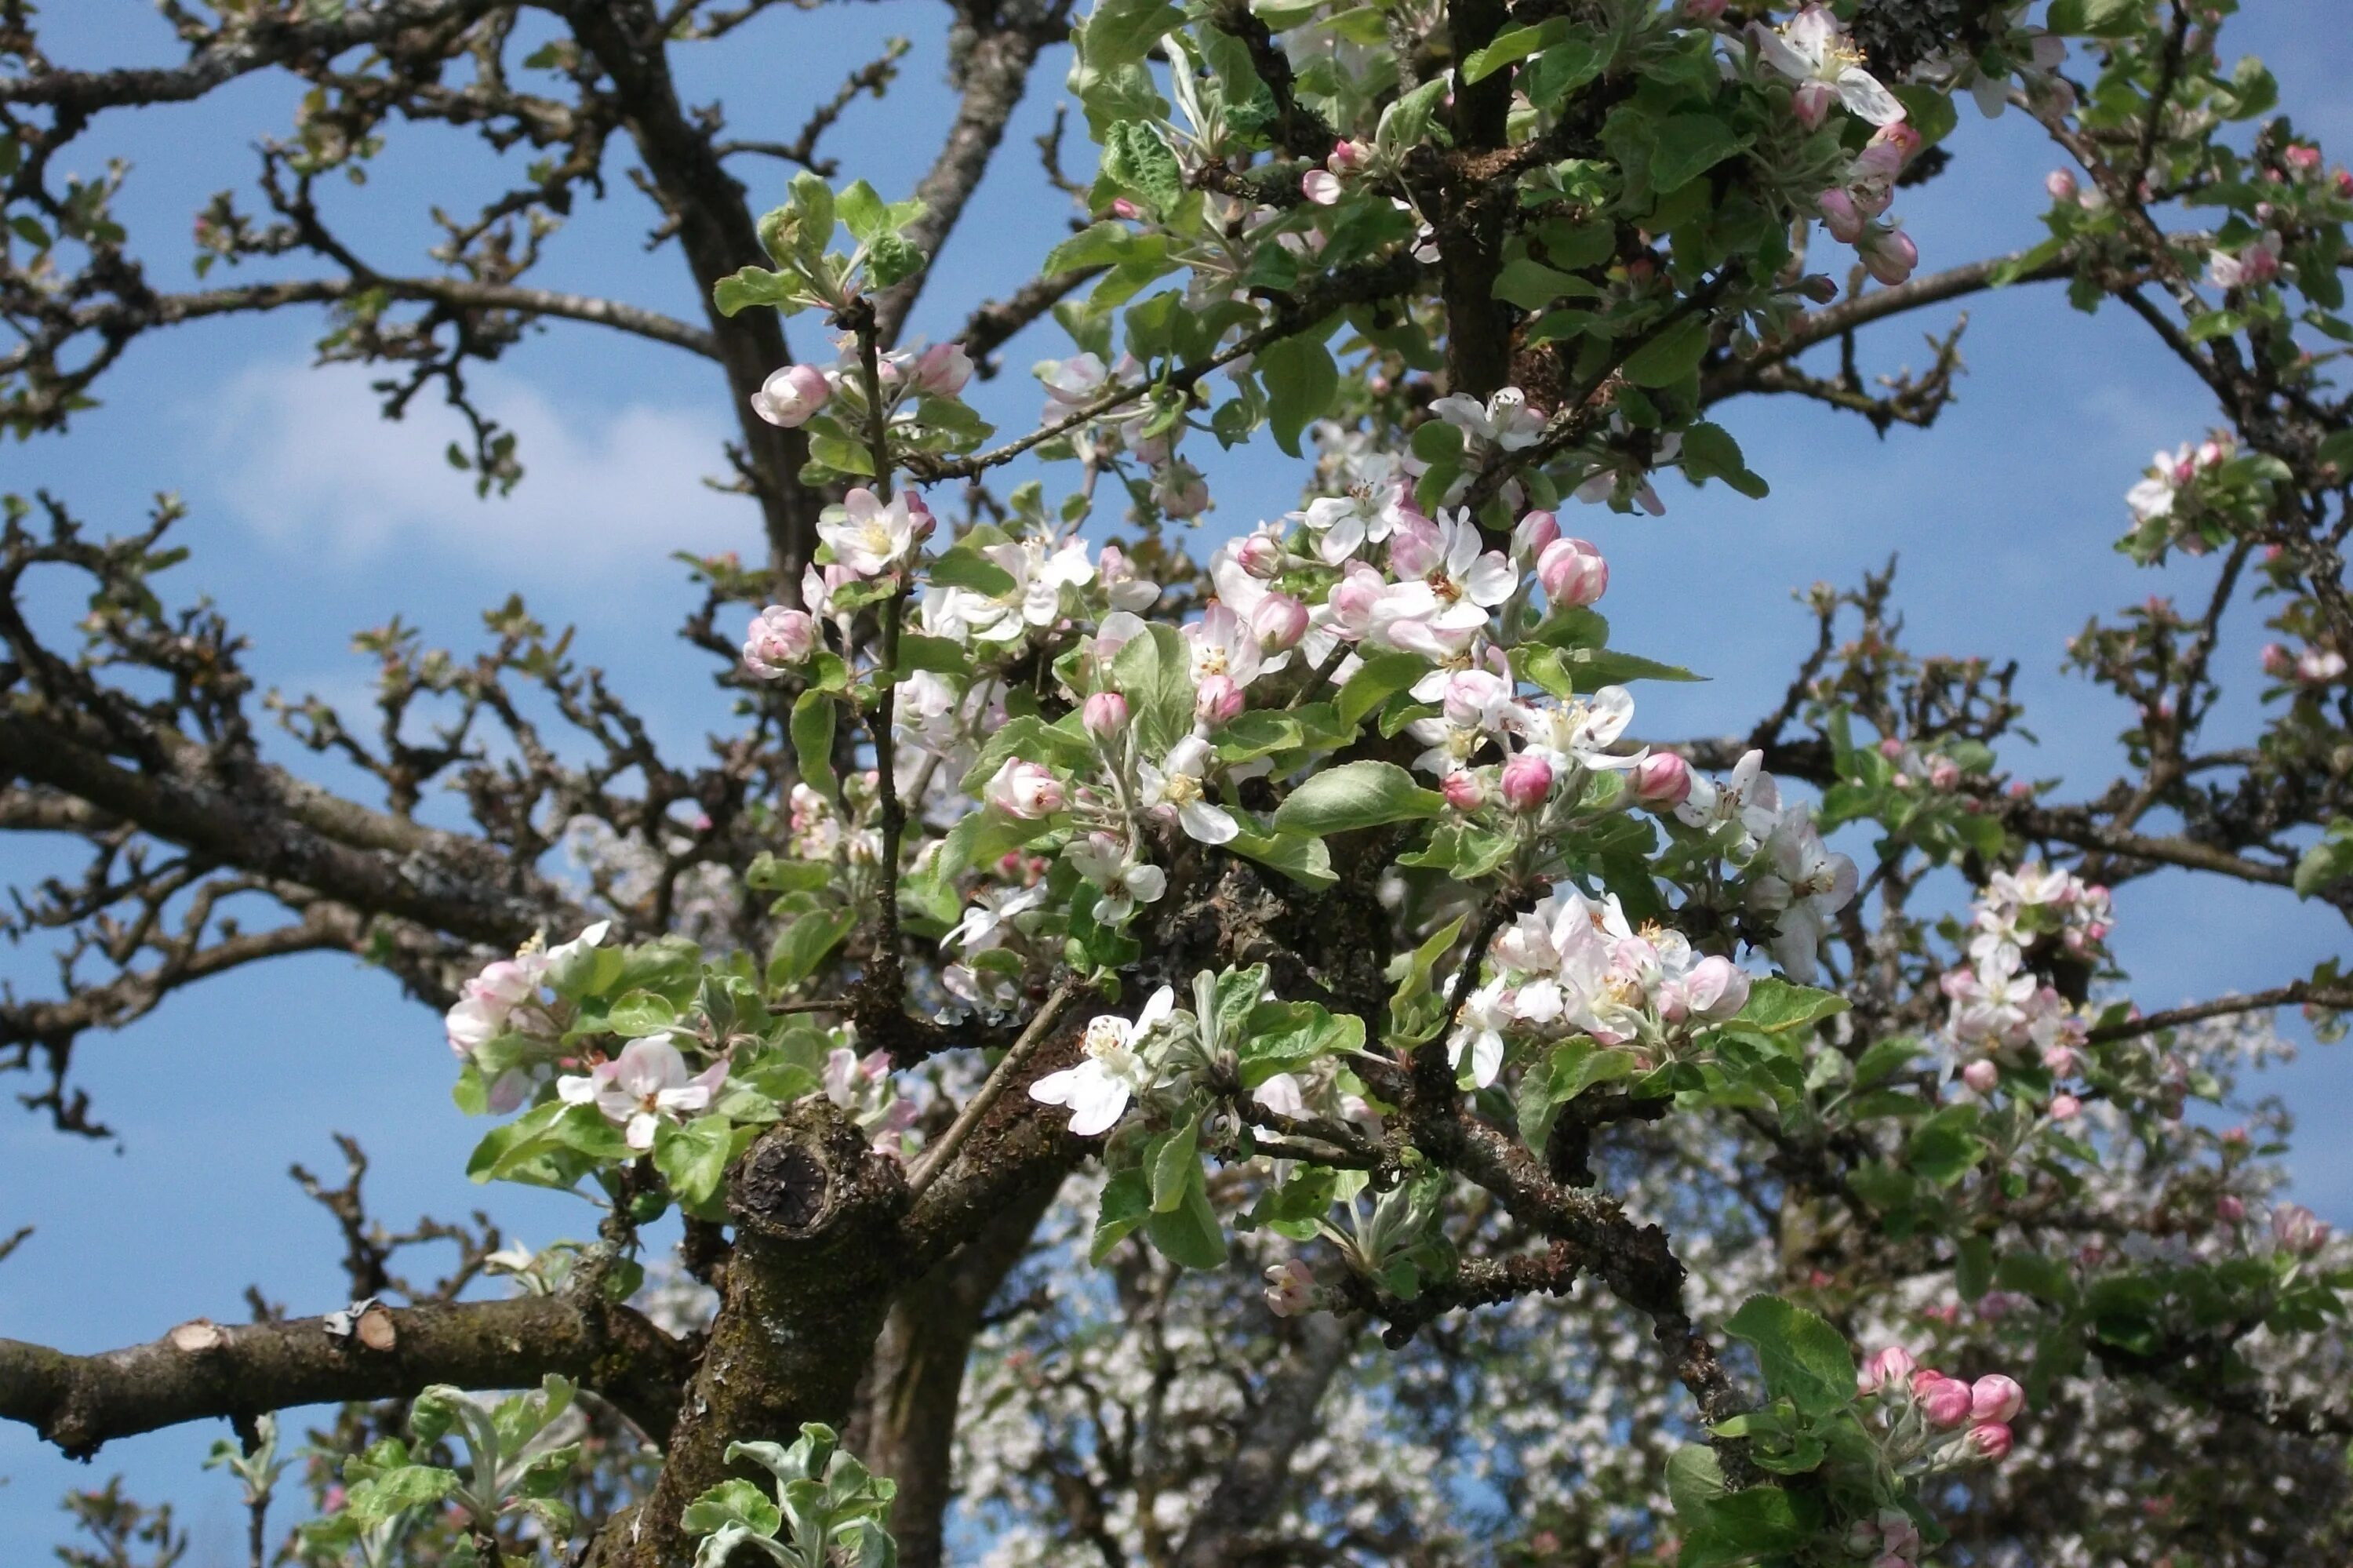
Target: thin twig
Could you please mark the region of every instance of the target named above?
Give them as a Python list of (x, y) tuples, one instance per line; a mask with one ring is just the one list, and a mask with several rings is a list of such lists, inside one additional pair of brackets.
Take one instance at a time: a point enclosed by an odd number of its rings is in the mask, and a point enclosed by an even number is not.
[(908, 1190), (910, 1204), (920, 1198), (945, 1170), (986, 1114), (1000, 1097), (1014, 1075), (1044, 1038), (1081, 988), (1078, 980), (1066, 980), (1053, 991), (936, 1145), (923, 1158), (909, 1178)]

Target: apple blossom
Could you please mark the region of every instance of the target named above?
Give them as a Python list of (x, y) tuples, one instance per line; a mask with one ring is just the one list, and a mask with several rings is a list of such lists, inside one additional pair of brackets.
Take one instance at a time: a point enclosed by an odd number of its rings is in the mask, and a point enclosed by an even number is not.
[(622, 1127), (628, 1146), (640, 1151), (652, 1150), (657, 1128), (662, 1120), (678, 1120), (707, 1107), (727, 1074), (724, 1059), (691, 1076), (682, 1054), (667, 1038), (656, 1036), (631, 1040), (614, 1059), (596, 1065), (586, 1075), (565, 1075), (556, 1082), (559, 1097), (567, 1104), (594, 1106), (608, 1121)]
[(1342, 199), (1344, 190), (1340, 178), (1335, 174), (1324, 168), (1312, 168), (1302, 176), (1301, 192), (1309, 202), (1321, 206), (1334, 206)]
[(1876, 1352), (1867, 1360), (1858, 1375), (1858, 1392), (1868, 1393), (1884, 1386), (1906, 1384), (1916, 1369), (1916, 1362), (1911, 1353), (1902, 1346), (1889, 1346)]
[(1138, 906), (1155, 902), (1166, 894), (1166, 875), (1156, 864), (1133, 860), (1125, 844), (1109, 832), (1096, 832), (1072, 840), (1062, 852), (1082, 878), (1102, 891), (1092, 910), (1097, 923), (1116, 926), (1128, 918)]
[(1912, 274), (1919, 262), (1916, 244), (1901, 229), (1874, 229), (1863, 237), (1859, 251), (1867, 272), (1881, 284), (1892, 286), (1905, 282)]
[(786, 607), (769, 606), (754, 618), (742, 651), (744, 666), (752, 674), (764, 679), (778, 679), (788, 673), (792, 668), (807, 662), (821, 644), (816, 621), (807, 611)]
[(1960, 1380), (1932, 1373), (1927, 1379), (1915, 1381), (1914, 1392), (1926, 1418), (1934, 1425), (1949, 1428), (1963, 1425), (1970, 1420), (1972, 1407), (1972, 1385)]
[(1774, 916), (1775, 933), (1770, 950), (1792, 980), (1810, 984), (1817, 970), (1817, 955), (1831, 919), (1852, 899), (1859, 883), (1853, 862), (1845, 855), (1827, 849), (1803, 809), (1783, 817), (1765, 842), (1765, 858), (1770, 869), (1749, 884), (1751, 906)]
[(799, 428), (821, 409), (831, 397), (833, 388), (825, 372), (810, 365), (790, 365), (773, 372), (750, 400), (754, 412), (768, 423), (786, 428)]
[(1969, 1063), (1962, 1071), (1960, 1075), (1968, 1087), (1979, 1094), (1990, 1094), (2000, 1081), (2000, 1071), (1995, 1062), (1980, 1058)]
[(1861, 65), (1861, 55), (1826, 6), (1810, 4), (1778, 31), (1753, 23), (1749, 33), (1764, 63), (1799, 85), (1794, 108), (1809, 129), (1821, 125), (1832, 102), (1842, 103), (1850, 111), (1877, 126), (1904, 119), (1904, 107)]
[(2003, 1374), (1995, 1373), (1978, 1377), (1971, 1386), (1971, 1418), (1978, 1422), (2010, 1422), (2024, 1408), (2025, 1391), (2016, 1381)]
[(1556, 606), (1570, 608), (1588, 608), (1604, 597), (1609, 581), (1609, 565), (1596, 546), (1582, 538), (1559, 537), (1545, 547), (1538, 556), (1537, 576), (1548, 599)]
[(2063, 169), (2052, 171), (2044, 181), (2046, 192), (2056, 201), (2063, 203), (2073, 202), (2078, 195), (2078, 182), (2072, 172)]
[(1246, 704), (1246, 695), (1240, 684), (1230, 676), (1219, 673), (1204, 676), (1196, 686), (1195, 717), (1201, 724), (1214, 726), (1227, 724), (1241, 713)]
[(1016, 819), (1033, 820), (1047, 817), (1063, 809), (1068, 798), (1063, 785), (1050, 769), (1041, 765), (1015, 758), (1007, 760), (984, 787), (984, 797), (992, 805)]
[(1475, 811), (1486, 802), (1486, 788), (1479, 775), (1467, 768), (1458, 768), (1444, 775), (1440, 783), (1440, 792), (1452, 809), (1465, 813)]
[(867, 487), (850, 488), (841, 503), (826, 507), (818, 523), (818, 535), (834, 553), (835, 562), (860, 577), (871, 577), (892, 571), (913, 559), (923, 540), (930, 535), (934, 520), (913, 493), (902, 490), (886, 503)]
[(1264, 1272), (1266, 1305), (1271, 1313), (1280, 1319), (1299, 1316), (1314, 1308), (1315, 1284), (1313, 1272), (1303, 1261), (1294, 1258), (1268, 1267)]
[(1972, 1457), (1998, 1463), (2010, 1453), (2014, 1439), (2010, 1427), (2002, 1422), (1993, 1420), (1972, 1426), (1964, 1438), (1965, 1447)]
[(2270, 1226), (2276, 1244), (2283, 1251), (2304, 1255), (2316, 1254), (2327, 1244), (2331, 1228), (2307, 1207), (2295, 1202), (2283, 1202), (2274, 1207), (2270, 1218)]
[(1832, 187), (1820, 193), (1814, 199), (1815, 207), (1832, 238), (1842, 243), (1853, 244), (1862, 238), (1870, 217), (1859, 209), (1853, 197), (1843, 188)]
[(960, 394), (974, 374), (974, 365), (964, 346), (957, 343), (943, 343), (928, 346), (916, 357), (913, 383), (920, 392), (937, 397), (954, 397)]
[(1635, 764), (1626, 777), (1627, 789), (1638, 804), (1652, 811), (1672, 811), (1692, 798), (1692, 765), (1671, 751), (1654, 751)]
[(1184, 832), (1198, 842), (1215, 845), (1229, 842), (1240, 834), (1240, 825), (1229, 810), (1207, 799), (1203, 778), (1211, 762), (1211, 748), (1199, 736), (1187, 736), (1176, 744), (1158, 765), (1145, 759), (1136, 763), (1143, 806), (1157, 814), (1172, 815)]
[(1123, 735), (1129, 722), (1130, 712), (1126, 698), (1115, 690), (1093, 693), (1086, 698), (1082, 709), (1082, 724), (1088, 733), (1100, 741), (1113, 741)]
[(1101, 356), (1090, 352), (1081, 354), (1066, 361), (1042, 361), (1033, 369), (1051, 401), (1067, 408), (1089, 402), (1104, 390), (1112, 378)]
[(1455, 394), (1436, 399), (1430, 406), (1432, 414), (1479, 440), (1507, 451), (1522, 450), (1540, 440), (1546, 422), (1541, 413), (1528, 407), (1525, 393), (1517, 387), (1505, 387), (1482, 404), (1466, 394)]
[(1541, 810), (1548, 797), (1555, 779), (1552, 765), (1541, 756), (1524, 753), (1510, 759), (1503, 768), (1500, 782), (1500, 794), (1507, 808), (1522, 813), (1531, 813)]
[(2078, 1097), (2071, 1094), (2062, 1093), (2052, 1097), (2047, 1107), (2049, 1115), (2055, 1121), (2071, 1120), (2080, 1114), (2082, 1103)]
[(941, 939), (942, 948), (953, 947), (968, 955), (1001, 946), (1015, 928), (1015, 918), (1044, 906), (1048, 894), (1043, 885), (1019, 888), (983, 887), (975, 894), (975, 902), (967, 906), (959, 920)]
[(1261, 529), (1246, 536), (1230, 546), (1232, 558), (1249, 577), (1261, 580), (1271, 580), (1282, 571), (1286, 554), (1280, 539)]
[(1284, 652), (1296, 646), (1309, 630), (1311, 618), (1308, 609), (1300, 599), (1280, 591), (1268, 593), (1250, 612), (1249, 629), (1261, 648), (1270, 652)]
[(1133, 1022), (1110, 1014), (1100, 1015), (1087, 1024), (1082, 1045), (1086, 1058), (1077, 1065), (1041, 1077), (1029, 1086), (1029, 1096), (1039, 1103), (1068, 1107), (1072, 1112), (1069, 1128), (1075, 1137), (1093, 1137), (1109, 1129), (1124, 1115), (1133, 1096), (1151, 1086), (1155, 1068), (1144, 1053), (1155, 1032), (1169, 1021), (1173, 1012), (1174, 988), (1165, 984), (1151, 994)]
[(1344, 138), (1336, 141), (1326, 159), (1326, 165), (1337, 174), (1349, 175), (1360, 173), (1368, 167), (1374, 154), (1374, 147), (1365, 141)]

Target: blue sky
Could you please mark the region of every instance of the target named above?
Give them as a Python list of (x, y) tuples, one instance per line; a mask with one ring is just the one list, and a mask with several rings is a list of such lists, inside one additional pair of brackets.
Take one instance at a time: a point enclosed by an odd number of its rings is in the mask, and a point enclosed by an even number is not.
[[(683, 751), (723, 717), (702, 660), (670, 636), (691, 598), (665, 553), (761, 548), (750, 507), (702, 487), (730, 420), (717, 371), (688, 355), (578, 326), (542, 334), (476, 382), (490, 408), (520, 431), (528, 477), (512, 499), (481, 503), (440, 459), (456, 420), (422, 402), (401, 426), (377, 421), (364, 371), (307, 369), (315, 315), (184, 328), (138, 344), (72, 435), (0, 450), (0, 490), (55, 489), (97, 528), (132, 527), (156, 491), (177, 490), (191, 506), (176, 592), (211, 595), (249, 637), (265, 683), (350, 702), (366, 690), (349, 634), (402, 613), (438, 642), (470, 648), (480, 609), (519, 588)], [(1899, 596), (1917, 651), (2017, 656), (2040, 751), (2005, 758), (2019, 772), (2104, 782), (2120, 713), (2059, 668), (2063, 641), (2086, 619), (2159, 591), (2197, 599), (2211, 567), (2140, 573), (2109, 547), (2126, 520), (2121, 497), (2153, 448), (2196, 436), (2213, 420), (2202, 394), (2121, 312), (2084, 319), (2048, 288), (1971, 300), (1960, 400), (1933, 432), (1890, 435), (1789, 400), (1747, 400), (1719, 411), (1775, 490), (1761, 504), (1668, 481), (1666, 519), (1575, 515), (1614, 561), (1609, 611), (1621, 646), (1693, 666), (1711, 683), (1641, 691), (1644, 734), (1736, 733), (1778, 698), (1810, 630), (1789, 593), (1820, 577), (1844, 585), (1900, 552)], [(24, 1116), (0, 1116), (0, 1234), (30, 1222), (38, 1234), (0, 1268), (0, 1333), (89, 1351), (147, 1339), (192, 1316), (240, 1319), (248, 1282), (302, 1313), (340, 1304), (332, 1228), (284, 1176), (290, 1161), (335, 1171), (331, 1128), (359, 1136), (374, 1158), (373, 1202), (388, 1221), (484, 1208), (535, 1245), (594, 1224), (576, 1199), (467, 1184), (461, 1164), (480, 1128), (454, 1113), (438, 1022), (350, 959), (314, 956), (216, 981), (81, 1053), (80, 1076), (120, 1143), (67, 1141)], [(900, 5), (772, 13), (719, 58), (687, 54), (689, 99), (724, 101), (741, 134), (790, 136), (817, 101), (895, 28), (916, 40), (890, 99), (852, 108), (831, 149), (892, 198), (913, 187), (949, 116), (939, 12)], [(2119, 900), (2119, 948), (2148, 1007), (2277, 982), (2346, 948), (2341, 924), (2277, 895), (2168, 875), (2132, 885)], [(104, 120), (65, 160), (83, 172), (117, 154), (133, 164), (120, 208), (159, 283), (184, 287), (188, 220), (208, 193), (250, 180), (253, 141), (288, 124), (297, 87), (259, 77), (188, 106)], [(215, 1431), (189, 1429), (117, 1444), (83, 1469), (10, 1425), (0, 1429), (0, 1543), (34, 1548), (54, 1540), (59, 1491), (122, 1469), (141, 1496), (177, 1499), (198, 1536), (189, 1568), (236, 1562), (234, 1485), (195, 1467)], [(2032, 243), (2052, 151), (2029, 122), (1966, 116), (1951, 175), (1898, 206), (1930, 269)], [(946, 256), (913, 330), (951, 333), (974, 303), (1024, 279), (1060, 227), (1029, 146), (1061, 97), (1056, 50)], [(421, 269), (431, 203), (459, 209), (501, 186), (501, 173), (454, 132), (401, 130), (364, 190), (330, 192), (328, 210), (380, 268)], [(2229, 36), (2274, 65), (2300, 128), (2353, 154), (2353, 32), (2309, 0), (2253, 0)], [(651, 209), (617, 178), (613, 201), (572, 220), (537, 281), (697, 313), (675, 255), (642, 252)], [(2268, 1078), (2302, 1118), (2299, 1192), (2338, 1222), (2353, 1221), (2345, 1059), (2324, 1048)], [(46, 9), (49, 52), (78, 67), (169, 60), (177, 47), (142, 0), (60, 0)], [(1209, 462), (1220, 534), (1293, 504), (1300, 471), (1269, 448)], [(1018, 427), (1038, 402), (1022, 367), (1057, 344), (1035, 332), (1006, 355), (1015, 371), (977, 394), (986, 413)], [(1867, 366), (1921, 365), (1936, 311), (1865, 338)], [(0, 842), (6, 881), (72, 864), (32, 843)], [(2251, 695), (2259, 629), (2242, 620), (2220, 655)], [(38, 984), (45, 957), (0, 950), (0, 972)], [(822, 350), (807, 321), (790, 323), (804, 355)]]

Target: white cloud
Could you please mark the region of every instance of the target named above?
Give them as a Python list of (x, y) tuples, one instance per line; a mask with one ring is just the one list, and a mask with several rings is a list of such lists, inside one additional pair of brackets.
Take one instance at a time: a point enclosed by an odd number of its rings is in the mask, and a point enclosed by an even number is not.
[(712, 491), (702, 482), (724, 466), (717, 419), (636, 403), (617, 409), (565, 404), (512, 374), (490, 368), (469, 376), (480, 408), (515, 434), (525, 476), (508, 497), (476, 498), (472, 474), (451, 468), (445, 454), (451, 440), (467, 440), (465, 419), (428, 391), (400, 421), (384, 420), (365, 367), (261, 364), (235, 377), (222, 393), (199, 437), (217, 503), (275, 546), (366, 564), (396, 553), (406, 564), (438, 556), (515, 573), (577, 577), (582, 571), (643, 570), (670, 549), (747, 547), (758, 525), (748, 501)]

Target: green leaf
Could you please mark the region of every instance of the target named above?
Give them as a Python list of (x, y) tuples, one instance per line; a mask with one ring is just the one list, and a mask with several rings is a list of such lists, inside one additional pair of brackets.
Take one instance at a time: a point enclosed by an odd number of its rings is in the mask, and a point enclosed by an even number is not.
[(655, 1164), (684, 1208), (703, 1208), (716, 1195), (728, 1162), (733, 1128), (727, 1117), (712, 1115), (681, 1124), (664, 1122), (657, 1127), (653, 1154)]
[(1386, 152), (1400, 152), (1421, 144), (1437, 128), (1433, 122), (1436, 109), (1452, 85), (1442, 72), (1398, 99), (1384, 110), (1376, 130), (1376, 145)]
[(1320, 836), (1396, 821), (1434, 817), (1443, 810), (1444, 800), (1437, 792), (1418, 786), (1404, 768), (1384, 761), (1358, 761), (1316, 772), (1291, 793), (1277, 809), (1274, 821), (1278, 830)]
[(756, 1537), (773, 1538), (781, 1527), (784, 1518), (776, 1504), (757, 1487), (741, 1478), (730, 1478), (705, 1491), (683, 1513), (681, 1524), (691, 1535), (712, 1534), (729, 1524), (740, 1524)]
[(1271, 1001), (1258, 1003), (1250, 1012), (1244, 1034), (1237, 1045), (1244, 1086), (1254, 1088), (1280, 1073), (1291, 1071), (1321, 1057), (1362, 1050), (1366, 1039), (1362, 1019), (1334, 1013), (1314, 1002)]
[(1730, 1492), (1714, 1449), (1704, 1445), (1690, 1444), (1679, 1447), (1670, 1458), (1666, 1471), (1669, 1495), (1677, 1516), (1690, 1524), (1702, 1520), (1708, 1506)]
[(1517, 1102), (1519, 1129), (1524, 1141), (1532, 1149), (1541, 1150), (1561, 1107), (1596, 1085), (1631, 1076), (1641, 1065), (1635, 1052), (1619, 1048), (1604, 1049), (1589, 1039), (1578, 1039), (1555, 1047), (1541, 1069), (1524, 1075)]
[(1845, 1409), (1855, 1398), (1857, 1371), (1847, 1341), (1838, 1330), (1812, 1312), (1776, 1297), (1759, 1294), (1749, 1298), (1725, 1324), (1727, 1332), (1751, 1345), (1757, 1354), (1768, 1390), (1777, 1397), (1788, 1397), (1801, 1414), (1820, 1416)]
[(1691, 311), (1683, 314), (1630, 353), (1622, 366), (1625, 378), (1636, 387), (1662, 387), (1673, 385), (1694, 374), (1712, 343), (1712, 323), (1705, 312)]
[(783, 308), (789, 313), (803, 302), (803, 291), (799, 281), (783, 273), (749, 266), (718, 281), (713, 289), (713, 302), (722, 314), (732, 317), (745, 309), (765, 306)]
[(637, 990), (625, 994), (615, 1001), (607, 1015), (607, 1027), (613, 1033), (630, 1039), (666, 1033), (676, 1026), (678, 1016), (676, 1009), (663, 997), (645, 990)]
[(1144, 198), (1155, 213), (1165, 217), (1173, 212), (1184, 197), (1184, 181), (1180, 165), (1157, 130), (1143, 122), (1126, 121), (1113, 124), (1103, 144), (1101, 165), (1103, 177)]
[(1351, 727), (1397, 693), (1407, 690), (1430, 670), (1430, 662), (1418, 654), (1401, 652), (1375, 652), (1365, 656), (1356, 673), (1342, 685), (1335, 704), (1340, 721)]
[(801, 779), (828, 797), (837, 792), (832, 758), (839, 703), (831, 694), (808, 689), (797, 697), (790, 717), (790, 734)]
[(1492, 295), (1530, 312), (1541, 312), (1555, 299), (1566, 294), (1590, 295), (1593, 287), (1581, 279), (1528, 258), (1519, 258), (1506, 263), (1498, 274)]
[(858, 924), (858, 911), (846, 906), (812, 912), (791, 921), (779, 934), (770, 952), (765, 976), (769, 987), (782, 989), (806, 980)]
[(1685, 428), (1680, 461), (1686, 476), (1696, 483), (1714, 477), (1752, 499), (1764, 499), (1769, 493), (1769, 486), (1746, 466), (1744, 455), (1736, 440), (1719, 426), (1704, 420)]
[(1100, 0), (1085, 21), (1082, 49), (1087, 65), (1096, 72), (1106, 73), (1144, 61), (1164, 36), (1177, 29), (1183, 23), (1183, 11), (1166, 0)]
[(1145, 1219), (1146, 1234), (1162, 1255), (1187, 1269), (1209, 1270), (1221, 1266), (1227, 1258), (1227, 1242), (1221, 1226), (1208, 1201), (1202, 1171), (1197, 1161), (1191, 1168), (1178, 1203), (1170, 1213), (1155, 1209)]
[(1508, 26), (1498, 32), (1488, 45), (1472, 51), (1464, 59), (1459, 74), (1461, 85), (1472, 85), (1564, 39), (1569, 27), (1567, 17), (1553, 17), (1537, 24)]
[(1733, 1022), (1768, 1034), (1779, 1034), (1804, 1028), (1847, 1010), (1850, 1003), (1838, 994), (1767, 977), (1754, 980), (1748, 1001)]
[(1332, 867), (1328, 848), (1320, 838), (1296, 832), (1281, 831), (1271, 835), (1258, 834), (1245, 829), (1224, 847), (1230, 852), (1279, 871), (1299, 884), (1318, 891), (1336, 885), (1337, 877)]
[(1129, 704), (1137, 738), (1148, 757), (1161, 757), (1191, 732), (1196, 697), (1189, 653), (1179, 631), (1165, 623), (1155, 623), (1122, 646), (1113, 662), (1113, 679)]
[(2144, 31), (2147, 25), (2147, 0), (2053, 0), (2046, 23), (2049, 31), (2058, 35), (2107, 37), (2126, 37)]
[(1151, 1213), (1151, 1188), (1146, 1173), (1140, 1168), (1132, 1168), (1114, 1172), (1105, 1183), (1101, 1199), (1090, 1255), (1092, 1265), (1100, 1266), (1121, 1241), (1141, 1225)]
[(2293, 890), (2300, 899), (2310, 899), (2341, 877), (2353, 874), (2353, 821), (2340, 817), (2332, 821), (2320, 840), (2300, 856), (2292, 876)]
[(1328, 411), (1338, 387), (1338, 368), (1324, 343), (1308, 333), (1278, 340), (1259, 352), (1254, 363), (1269, 398), (1269, 429), (1280, 449), (1292, 457), (1301, 456), (1300, 435), (1309, 423)]
[(365, 1529), (390, 1522), (410, 1510), (436, 1506), (459, 1489), (460, 1482), (457, 1473), (435, 1467), (410, 1465), (389, 1469), (350, 1489), (345, 1505), (347, 1513)]
[(1990, 1148), (1976, 1130), (1979, 1114), (1974, 1106), (1952, 1106), (1929, 1117), (1914, 1128), (1907, 1143), (1904, 1164), (1916, 1175), (1941, 1185), (1950, 1185), (1959, 1180), (1986, 1157)]
[(1153, 1213), (1161, 1214), (1175, 1213), (1185, 1202), (1187, 1186), (1198, 1173), (1198, 1119), (1195, 1118), (1161, 1141), (1150, 1162)]
[(1748, 138), (1739, 135), (1728, 123), (1710, 113), (1689, 112), (1672, 115), (1658, 126), (1649, 169), (1653, 190), (1670, 192), (1748, 145)]

